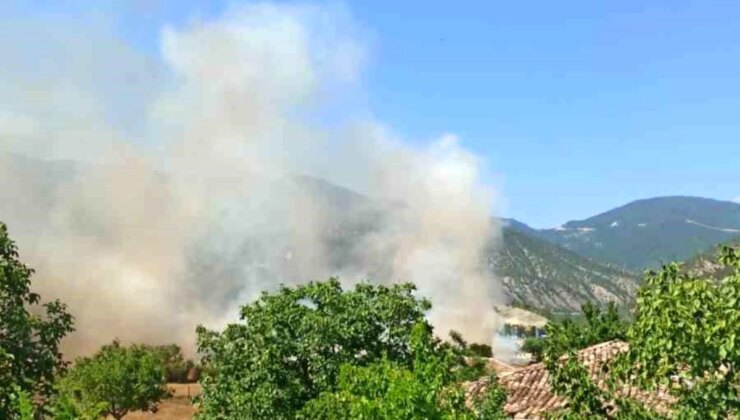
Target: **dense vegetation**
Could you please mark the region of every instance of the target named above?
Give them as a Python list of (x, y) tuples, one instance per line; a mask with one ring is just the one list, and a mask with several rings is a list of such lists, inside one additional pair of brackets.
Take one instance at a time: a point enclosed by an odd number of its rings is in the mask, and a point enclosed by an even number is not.
[(412, 357), (411, 364), (405, 365), (385, 358), (365, 366), (346, 363), (341, 367), (335, 391), (321, 393), (318, 397), (308, 402), (298, 413), (298, 418), (311, 419), (482, 419), (504, 418), (503, 406), (506, 396), (500, 387), (494, 386), (480, 401), (476, 401), (476, 412), (467, 406), (464, 391), (455, 384), (462, 380), (458, 353), (455, 348), (444, 345), (434, 338), (428, 325), (417, 323), (412, 331), (409, 343)]
[(20, 261), (16, 245), (9, 237), (6, 225), (0, 222), (0, 418), (11, 418), (19, 408), (21, 400), (27, 411), (30, 394), (45, 399), (51, 395), (54, 379), (63, 372), (66, 366), (59, 350), (59, 343), (64, 336), (73, 330), (73, 319), (67, 312), (64, 304), (58, 301), (54, 301), (40, 305), (41, 296), (30, 291), (31, 279), (34, 271)]
[(87, 358), (80, 358), (75, 361), (74, 366), (60, 381), (57, 410), (72, 415), (72, 418), (85, 417), (111, 416), (115, 419), (120, 419), (130, 411), (156, 411), (158, 402), (169, 394), (166, 385), (166, 371), (160, 355), (146, 346), (134, 345), (126, 347), (115, 341), (111, 344), (104, 346), (94, 356)]
[[(283, 287), (274, 294), (264, 293), (259, 300), (242, 308), (242, 324), (231, 324), (221, 333), (198, 328), (199, 351), (204, 355), (203, 363), (212, 371), (202, 379), (203, 390), (199, 415), (203, 418), (260, 418), (289, 419), (297, 416), (331, 418), (339, 414), (385, 418), (465, 418), (474, 414), (465, 406), (464, 396), (455, 383), (471, 374), (463, 356), (467, 349), (434, 339), (424, 315), (431, 306), (428, 301), (414, 296), (414, 286), (410, 284), (387, 286), (362, 283), (349, 290), (343, 290), (337, 279), (294, 287)], [(483, 374), (478, 369), (473, 376)]]
[(181, 347), (175, 344), (161, 345), (155, 346), (147, 345), (141, 346), (151, 351), (158, 359), (165, 371), (166, 381), (172, 383), (184, 383), (195, 382), (199, 378), (201, 367), (192, 360), (185, 358)]

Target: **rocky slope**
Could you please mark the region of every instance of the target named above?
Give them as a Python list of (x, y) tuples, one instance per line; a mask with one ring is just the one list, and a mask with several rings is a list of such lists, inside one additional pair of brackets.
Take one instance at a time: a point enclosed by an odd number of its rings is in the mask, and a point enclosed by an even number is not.
[(740, 234), (732, 240), (711, 248), (710, 250), (700, 253), (686, 261), (682, 267), (685, 271), (692, 275), (720, 279), (730, 274), (732, 271), (724, 267), (717, 261), (717, 257), (722, 246), (728, 246), (740, 250)]
[(584, 301), (627, 303), (633, 298), (639, 283), (639, 277), (633, 273), (605, 265), (589, 259), (532, 235), (527, 234), (510, 227), (504, 227), (502, 246), (491, 251), (488, 258), (490, 269), (500, 278), (513, 301), (542, 310), (555, 311), (576, 311)]

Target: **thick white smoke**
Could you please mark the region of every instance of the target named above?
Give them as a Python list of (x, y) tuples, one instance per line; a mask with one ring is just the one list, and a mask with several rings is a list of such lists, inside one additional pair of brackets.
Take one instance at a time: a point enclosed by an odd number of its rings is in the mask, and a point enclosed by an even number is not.
[[(363, 48), (345, 11), (325, 7), (258, 4), (232, 10), (216, 20), (161, 31), (161, 61), (147, 59), (104, 30), (47, 23), (43, 32), (28, 22), (13, 29), (17, 43), (5, 38), (0, 44), (4, 64), (0, 70), (0, 217), (18, 240), (23, 258), (38, 269), (34, 286), (47, 298), (62, 297), (76, 317), (78, 330), (67, 344), (76, 352), (88, 352), (115, 337), (132, 341), (193, 343), (196, 323), (218, 325), (236, 317), (237, 307), (281, 282), (297, 283), (340, 275), (343, 280), (412, 281), (434, 303), (433, 322), (441, 329), (457, 328), (470, 340), (488, 342), (497, 323), (493, 307), (502, 292), (481, 257), (498, 235), (492, 217), (493, 192), (482, 183), (481, 162), (459, 144), (454, 135), (445, 135), (423, 148), (400, 141), (378, 122), (341, 114), (342, 124), (319, 123), (321, 113), (351, 92), (362, 68)], [(44, 59), (29, 53), (34, 46), (44, 53)]]

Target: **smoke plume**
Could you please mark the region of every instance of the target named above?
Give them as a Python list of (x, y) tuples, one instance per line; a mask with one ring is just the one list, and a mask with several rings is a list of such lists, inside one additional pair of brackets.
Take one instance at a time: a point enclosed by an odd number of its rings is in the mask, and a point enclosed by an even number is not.
[(3, 37), (0, 50), (0, 216), (18, 242), (23, 259), (38, 270), (33, 285), (45, 298), (62, 298), (76, 317), (78, 330), (66, 343), (72, 353), (87, 353), (115, 337), (128, 341), (175, 342), (192, 347), (195, 324), (217, 327), (237, 317), (237, 307), (256, 297), (261, 290), (339, 275), (347, 284), (367, 278), (384, 282), (413, 281), (434, 304), (432, 320), (440, 330), (457, 329), (472, 341), (488, 342), (497, 323), (492, 305), (501, 301), (499, 286), (484, 263), (483, 252), (496, 240), (498, 229), (491, 218), (493, 193), (482, 181), (482, 162), (447, 134), (423, 147), (405, 142), (354, 105), (365, 56), (363, 37), (345, 9), (327, 7), (260, 4), (231, 9), (216, 19), (162, 28), (158, 58), (139, 51), (102, 24), (76, 25), (62, 19), (2, 24), (13, 37)]

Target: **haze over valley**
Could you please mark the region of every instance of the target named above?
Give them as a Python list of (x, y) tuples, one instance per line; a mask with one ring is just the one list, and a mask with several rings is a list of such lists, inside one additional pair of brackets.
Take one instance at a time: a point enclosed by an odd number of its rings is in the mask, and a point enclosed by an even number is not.
[[(577, 313), (584, 302), (613, 302), (629, 306), (633, 301), (643, 270), (658, 268), (662, 262), (696, 259), (711, 269), (717, 245), (740, 238), (734, 231), (740, 224), (740, 204), (695, 197), (661, 197), (636, 201), (582, 221), (574, 221), (553, 229), (535, 229), (518, 220), (492, 218), (490, 226), (501, 226), (501, 232), (488, 231), (479, 263), (489, 284), (482, 290), (496, 291), (491, 299), (497, 304), (510, 304), (554, 313)], [(192, 299), (198, 299), (198, 310), (213, 313), (244, 303), (244, 289), (272, 288), (283, 282), (316, 280), (334, 275), (346, 282), (373, 279), (404, 280), (394, 277), (391, 249), (374, 249), (378, 253), (369, 261), (367, 247), (383, 236), (389, 215), (404, 210), (405, 202), (379, 199), (314, 177), (293, 175), (259, 182), (272, 192), (299, 197), (310, 197), (311, 208), (322, 215), (323, 224), (311, 230), (312, 237), (322, 245), (321, 256), (325, 268), (321, 272), (307, 270), (301, 265), (315, 257), (315, 250), (305, 249), (293, 237), (307, 222), (299, 217), (292, 225), (266, 225), (255, 231), (219, 233), (220, 240), (229, 240), (219, 249), (210, 249), (210, 243), (194, 245), (188, 252), (188, 283), (173, 286), (164, 298), (177, 297), (162, 306), (186, 314), (195, 307)], [(88, 171), (87, 164), (39, 159), (7, 154), (2, 157), (6, 171), (23, 180), (24, 190), (21, 203), (12, 189), (4, 188), (0, 210), (20, 238), (49, 234), (39, 222), (52, 213), (62, 194)], [(129, 322), (131, 309), (121, 306), (105, 321)], [(76, 293), (81, 301), (97, 306), (99, 294)], [(454, 275), (431, 288), (440, 291), (455, 284)], [(137, 296), (133, 293), (118, 296), (124, 306)], [(44, 244), (20, 241), (25, 251)]]

